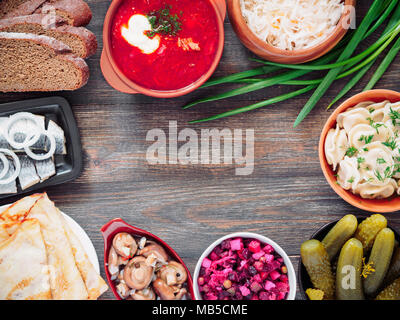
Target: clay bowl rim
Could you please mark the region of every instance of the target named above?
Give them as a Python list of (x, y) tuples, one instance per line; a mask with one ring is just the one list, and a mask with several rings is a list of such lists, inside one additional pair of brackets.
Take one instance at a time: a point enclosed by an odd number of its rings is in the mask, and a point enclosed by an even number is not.
[(204, 251), (198, 260), (195, 269), (193, 277), (194, 292), (196, 300), (203, 300), (199, 290), (197, 279), (198, 279), (202, 263), (205, 258), (210, 254), (213, 249), (225, 240), (239, 237), (249, 239), (256, 239), (266, 244), (271, 245), (274, 249), (284, 260), (284, 262), (288, 270), (288, 275), (290, 288), (288, 296), (286, 300), (295, 300), (297, 287), (297, 280), (295, 270), (292, 262), (289, 256), (284, 249), (271, 239), (265, 236), (256, 233), (248, 232), (234, 232), (236, 233), (231, 233), (219, 238), (209, 245)]
[[(241, 41), (250, 51), (263, 58), (273, 62), (289, 64), (298, 64), (308, 62), (316, 59), (328, 52), (343, 38), (348, 31), (348, 27), (347, 29), (343, 27), (343, 22), (350, 17), (351, 13), (349, 10), (343, 13), (336, 27), (330, 36), (320, 43), (310, 48), (290, 51), (283, 50), (275, 47), (260, 39), (248, 26), (242, 14), (240, 3), (240, 0), (227, 0), (227, 7), (230, 21), (236, 34)], [(356, 0), (344, 0), (346, 6), (352, 5), (354, 8), (356, 4)]]
[(106, 223), (100, 230), (102, 234), (104, 242), (104, 254), (103, 263), (107, 281), (113, 293), (117, 300), (123, 300), (119, 295), (117, 291), (113, 280), (111, 280), (111, 276), (108, 269), (108, 261), (109, 251), (112, 245), (112, 240), (115, 235), (120, 232), (126, 232), (136, 237), (140, 237), (144, 236), (148, 239), (152, 240), (161, 245), (167, 252), (170, 257), (183, 265), (188, 275), (187, 286), (192, 300), (196, 299), (195, 298), (193, 280), (192, 276), (188, 268), (181, 257), (177, 253), (176, 251), (163, 240), (155, 235), (147, 231), (133, 226), (129, 224), (120, 218), (116, 218)]
[(321, 133), (318, 149), (320, 165), (324, 175), (331, 188), (346, 202), (355, 207), (366, 211), (380, 213), (388, 213), (395, 212), (400, 210), (400, 196), (394, 196), (388, 199), (384, 199), (380, 200), (376, 199), (364, 199), (359, 196), (354, 194), (350, 191), (345, 190), (336, 183), (335, 173), (332, 168), (327, 162), (325, 155), (324, 144), (329, 130), (335, 126), (337, 117), (339, 114), (363, 101), (369, 101), (380, 102), (386, 100), (393, 102), (400, 101), (400, 93), (392, 90), (376, 89), (362, 92), (351, 97), (342, 103), (331, 115), (326, 122)]
[(185, 95), (197, 89), (207, 81), (215, 71), (221, 59), (224, 48), (225, 35), (224, 32), (224, 19), (221, 15), (220, 10), (216, 2), (222, 0), (208, 0), (211, 4), (214, 10), (216, 16), (218, 27), (219, 36), (218, 49), (215, 54), (214, 60), (211, 66), (206, 73), (205, 73), (198, 79), (194, 82), (183, 88), (171, 90), (156, 90), (147, 88), (135, 83), (123, 73), (113, 57), (110, 47), (112, 31), (111, 33), (112, 22), (116, 12), (120, 5), (125, 0), (113, 0), (109, 7), (104, 21), (103, 30), (103, 50), (105, 50), (106, 56), (114, 71), (120, 80), (138, 93), (157, 98), (172, 98)]
[[(309, 300), (305, 290), (312, 287), (312, 285), (306, 270), (304, 266), (300, 256), (297, 271), (298, 280), (299, 288), (299, 292), (303, 299)], [(312, 235), (309, 240), (315, 239), (321, 241), (325, 236), (333, 227), (340, 219), (327, 223), (323, 225), (316, 231)], [(389, 224), (388, 223), (388, 227), (394, 232), (396, 240), (400, 241), (400, 235), (398, 231)], [(360, 216), (356, 215), (357, 220), (359, 224), (367, 218), (364, 216)]]

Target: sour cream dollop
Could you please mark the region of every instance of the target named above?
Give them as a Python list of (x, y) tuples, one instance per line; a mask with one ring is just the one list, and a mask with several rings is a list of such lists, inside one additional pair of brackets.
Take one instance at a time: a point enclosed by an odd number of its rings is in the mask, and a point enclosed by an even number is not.
[(140, 14), (136, 14), (129, 18), (128, 24), (128, 28), (123, 26), (121, 30), (122, 37), (126, 40), (129, 44), (138, 48), (145, 54), (151, 54), (155, 52), (159, 48), (160, 44), (160, 38), (157, 34), (154, 38), (149, 38), (145, 33), (152, 30), (151, 24), (146, 16)]

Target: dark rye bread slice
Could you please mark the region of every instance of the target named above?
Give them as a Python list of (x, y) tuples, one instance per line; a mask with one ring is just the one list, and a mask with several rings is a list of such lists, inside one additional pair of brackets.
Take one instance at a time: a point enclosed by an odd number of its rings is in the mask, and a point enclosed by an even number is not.
[(83, 59), (76, 56), (71, 53), (71, 49), (61, 42), (50, 37), (31, 34), (15, 33), (3, 33), (0, 33), (0, 68), (1, 72), (0, 81), (0, 91), (5, 92), (49, 91), (71, 90), (75, 90), (85, 85), (89, 77), (89, 68)]
[(97, 41), (95, 35), (84, 27), (74, 27), (69, 25), (60, 17), (55, 17), (54, 21), (48, 20), (48, 16), (44, 14), (32, 14), (34, 15), (4, 19), (0, 20), (0, 32), (6, 32), (29, 33), (48, 36), (56, 39), (64, 43), (71, 48), (73, 53), (83, 58), (86, 58), (95, 53), (97, 48)]
[(87, 25), (91, 21), (92, 15), (91, 10), (89, 6), (85, 1), (81, 0), (47, 0), (44, 4), (35, 11), (35, 13), (48, 13), (53, 11), (51, 10), (55, 10), (55, 13), (65, 19), (70, 25), (75, 26), (83, 26)]
[(24, 15), (28, 15), (32, 13), (40, 7), (46, 0), (0, 0), (0, 18), (7, 18)]

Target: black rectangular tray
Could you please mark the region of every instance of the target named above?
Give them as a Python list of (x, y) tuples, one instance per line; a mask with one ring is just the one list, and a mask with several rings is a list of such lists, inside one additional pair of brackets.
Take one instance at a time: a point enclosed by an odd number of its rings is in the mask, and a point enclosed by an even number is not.
[(80, 176), (83, 167), (82, 148), (78, 127), (71, 108), (67, 100), (61, 97), (51, 97), (47, 98), (43, 98), (0, 104), (0, 117), (8, 116), (20, 112), (28, 112), (39, 115), (44, 115), (47, 119), (55, 121), (64, 131), (66, 141), (67, 155), (55, 155), (54, 159), (56, 171), (56, 175), (41, 183), (39, 183), (23, 191), (18, 184), (18, 192), (15, 194), (8, 194), (0, 195), (0, 199), (3, 199), (29, 193), (41, 189), (69, 182)]

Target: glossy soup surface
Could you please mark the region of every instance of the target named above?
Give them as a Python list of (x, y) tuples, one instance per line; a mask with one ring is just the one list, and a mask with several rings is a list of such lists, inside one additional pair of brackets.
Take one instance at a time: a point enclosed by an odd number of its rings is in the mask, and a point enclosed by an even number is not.
[[(218, 30), (217, 17), (213, 8), (208, 0), (127, 0), (119, 7), (112, 23), (111, 50), (115, 61), (123, 73), (132, 81), (146, 88), (156, 90), (173, 90), (183, 88), (191, 84), (197, 80), (209, 70), (215, 57), (218, 47)], [(128, 28), (128, 22), (133, 15), (140, 14), (145, 15), (164, 8), (169, 5), (171, 14), (179, 14), (182, 29), (174, 36), (170, 35), (159, 35), (160, 41), (158, 49), (150, 54), (146, 54), (137, 47), (132, 45), (123, 37), (121, 32), (122, 28)], [(181, 39), (189, 39), (196, 44), (198, 50), (184, 49), (178, 45)]]

